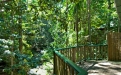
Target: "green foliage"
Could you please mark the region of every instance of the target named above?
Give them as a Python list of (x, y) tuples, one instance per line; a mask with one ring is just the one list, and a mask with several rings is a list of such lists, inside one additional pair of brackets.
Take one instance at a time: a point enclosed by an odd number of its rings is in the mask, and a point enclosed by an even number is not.
[[(91, 36), (91, 43), (94, 44), (107, 44), (106, 40), (107, 42), (106, 36), (109, 31), (118, 31), (119, 27), (118, 18), (116, 12), (116, 11), (113, 0), (111, 0), (111, 4), (106, 0), (91, 0), (90, 9), (90, 24), (91, 26), (89, 28), (89, 15), (88, 4), (87, 0), (12, 0), (8, 1), (7, 0), (3, 1), (0, 1), (0, 35), (0, 54), (1, 54), (0, 58), (6, 61), (9, 59), (9, 71), (12, 71), (12, 68), (10, 66), (10, 57), (13, 57), (15, 60), (13, 68), (15, 69), (20, 68), (19, 73), (23, 72), (25, 73), (28, 69), (36, 66), (39, 62), (40, 58), (43, 58), (43, 60), (51, 60), (50, 56), (52, 56), (52, 52), (54, 48), (58, 48), (72, 46), (79, 44), (88, 44), (90, 43), (89, 39)], [(35, 47), (39, 50), (44, 49), (47, 51), (47, 54), (40, 56), (38, 54), (34, 54), (32, 48)], [(11, 55), (3, 54), (6, 51), (11, 52)], [(22, 47), (22, 51), (19, 52), (18, 49), (19, 51)], [(109, 8), (110, 4), (111, 6), (109, 10)], [(48, 51), (45, 49), (46, 47)], [(89, 33), (90, 30), (90, 35)], [(36, 57), (37, 59), (34, 58)], [(26, 66), (24, 65), (27, 64)]]
[(10, 40), (0, 39), (0, 57), (1, 61), (4, 60), (7, 62), (8, 62), (9, 58), (6, 57), (12, 56), (10, 55), (14, 53), (11, 53), (10, 48), (11, 47), (8, 47), (12, 45), (12, 41)]
[(8, 74), (9, 73), (12, 71), (18, 72), (19, 73), (15, 73), (19, 75), (20, 74), (25, 74), (26, 75), (27, 72), (32, 68), (34, 68), (40, 64), (40, 60), (41, 56), (39, 55), (34, 56), (23, 54), (22, 55), (19, 51), (15, 51), (15, 57), (14, 58), (15, 62), (13, 66), (11, 67), (6, 67), (5, 70)]
[[(0, 62), (3, 61), (7, 63), (7, 65), (2, 65), (5, 66), (4, 69), (4, 71), (8, 73), (9, 75), (11, 71), (15, 71), (15, 72), (17, 75), (22, 74), (26, 75), (26, 73), (30, 70), (28, 69), (34, 68), (40, 64), (41, 62), (41, 54), (32, 54), (31, 51), (27, 52), (27, 51), (23, 54), (19, 51), (18, 50), (12, 51), (11, 52), (12, 48), (13, 41), (10, 40), (0, 39)], [(13, 60), (13, 65), (11, 65), (11, 61), (12, 57), (13, 58), (12, 62)]]

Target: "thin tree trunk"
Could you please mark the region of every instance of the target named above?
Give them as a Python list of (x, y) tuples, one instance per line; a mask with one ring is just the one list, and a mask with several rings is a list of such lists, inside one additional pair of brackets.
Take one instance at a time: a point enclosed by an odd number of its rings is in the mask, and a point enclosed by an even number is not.
[(76, 35), (77, 39), (76, 37), (77, 45), (78, 47), (78, 17), (75, 24), (76, 24)]
[(111, 7), (111, 2), (112, 1), (108, 0), (108, 11), (109, 9), (108, 16), (107, 15), (108, 19), (107, 22), (108, 20), (107, 25), (108, 25), (107, 29), (109, 32), (110, 28), (110, 21), (111, 11), (110, 13)]
[(91, 7), (90, 3), (91, 5), (91, 0), (87, 0), (87, 7), (88, 19), (88, 30), (89, 40), (89, 44), (91, 44), (91, 16), (90, 9), (91, 11)]
[(76, 36), (76, 41), (78, 47), (78, 24), (79, 20), (78, 15), (78, 9), (77, 11), (78, 8), (76, 6), (76, 11), (75, 20), (75, 24), (74, 22), (75, 26)]
[[(13, 63), (14, 59), (12, 54), (11, 57), (11, 68), (13, 66), (14, 62)], [(14, 50), (14, 41), (12, 45), (11, 48), (11, 52), (15, 51)], [(14, 36), (11, 36), (11, 40), (13, 41), (15, 40), (13, 40)], [(13, 69), (11, 72), (11, 75), (14, 75)]]
[[(23, 45), (22, 38), (22, 12), (21, 7), (17, 8), (19, 9), (19, 38), (20, 36), (19, 41), (19, 51), (23, 52), (22, 51), (22, 47)], [(20, 1), (21, 3), (21, 0)]]
[[(66, 22), (66, 47), (68, 47), (68, 41), (69, 43), (68, 38), (68, 32), (67, 34), (68, 30), (68, 24)], [(66, 13), (66, 20), (68, 16), (67, 17), (68, 11), (67, 13), (68, 9), (68, 0), (67, 0)]]
[(22, 26), (20, 26), (19, 31), (19, 37), (20, 35), (19, 42), (19, 50), (22, 51), (22, 44), (23, 46), (22, 39)]

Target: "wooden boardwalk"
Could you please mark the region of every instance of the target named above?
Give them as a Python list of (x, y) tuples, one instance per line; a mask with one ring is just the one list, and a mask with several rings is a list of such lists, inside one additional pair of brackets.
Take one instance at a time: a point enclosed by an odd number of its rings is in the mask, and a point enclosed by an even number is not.
[(89, 75), (121, 75), (121, 62), (117, 62), (104, 60), (100, 60), (102, 61), (90, 61), (84, 62), (84, 63), (79, 65), (78, 63), (78, 65), (86, 70), (87, 70), (88, 74)]

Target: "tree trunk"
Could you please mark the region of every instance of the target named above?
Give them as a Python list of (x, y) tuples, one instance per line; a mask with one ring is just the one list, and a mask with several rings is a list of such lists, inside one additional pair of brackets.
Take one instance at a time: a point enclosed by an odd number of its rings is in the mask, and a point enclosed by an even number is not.
[[(21, 7), (18, 7), (19, 15), (19, 51), (23, 52), (22, 51), (22, 45), (23, 47), (22, 38), (22, 11)], [(20, 4), (21, 4), (21, 0), (20, 0)]]
[(110, 21), (111, 11), (110, 13), (111, 6), (111, 2), (112, 1), (108, 0), (108, 11), (109, 9), (108, 16), (108, 22), (107, 23), (108, 27), (107, 28), (109, 32), (110, 29)]
[(19, 49), (22, 53), (22, 45), (23, 47), (22, 38), (22, 25), (20, 25), (19, 32), (19, 37), (20, 35), (19, 42)]
[(91, 44), (91, 13), (90, 15), (91, 5), (90, 7), (91, 1), (89, 0), (87, 0), (87, 7), (88, 19), (88, 30), (89, 40), (89, 44)]

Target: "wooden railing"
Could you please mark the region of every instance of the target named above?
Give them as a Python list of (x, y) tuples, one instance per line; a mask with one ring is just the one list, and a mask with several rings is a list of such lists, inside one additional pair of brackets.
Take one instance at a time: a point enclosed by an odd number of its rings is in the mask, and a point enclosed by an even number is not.
[(84, 70), (78, 66), (73, 62), (64, 56), (64, 55), (57, 51), (54, 51), (54, 75), (87, 75), (88, 73)]
[(68, 48), (58, 49), (54, 51), (54, 74), (57, 75), (87, 75), (87, 72), (80, 67), (76, 65), (76, 61), (77, 62), (81, 61), (85, 59), (86, 60), (96, 60), (103, 59), (107, 59), (107, 49), (108, 51), (107, 47), (108, 49), (107, 45), (83, 45), (76, 47), (72, 47)]
[(76, 47), (72, 47), (68, 48), (58, 49), (58, 51), (66, 57), (74, 62), (77, 62), (85, 59), (86, 60), (96, 60), (107, 59), (108, 57), (107, 58), (108, 46), (106, 45), (83, 45)]

